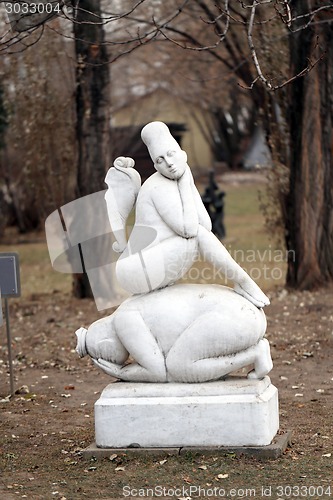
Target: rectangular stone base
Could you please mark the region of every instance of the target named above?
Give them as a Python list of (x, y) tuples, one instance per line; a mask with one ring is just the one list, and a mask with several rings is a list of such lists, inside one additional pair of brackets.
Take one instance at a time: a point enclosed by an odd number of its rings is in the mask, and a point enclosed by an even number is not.
[(273, 440), (271, 444), (264, 446), (249, 446), (237, 447), (233, 446), (225, 447), (205, 447), (155, 448), (100, 448), (94, 443), (82, 450), (82, 455), (85, 460), (89, 460), (93, 459), (98, 460), (108, 458), (113, 455), (130, 457), (141, 456), (166, 458), (173, 455), (184, 456), (189, 452), (193, 456), (225, 456), (229, 455), (244, 456), (248, 456), (260, 459), (276, 459), (281, 457), (286, 450), (288, 446), (291, 446), (291, 431), (287, 431), (282, 433), (278, 433)]
[(250, 380), (246, 378), (231, 377), (226, 380), (199, 384), (163, 383), (131, 383), (119, 382), (110, 384), (105, 388), (95, 406), (95, 434), (97, 448), (131, 448), (135, 447), (148, 448), (207, 447), (232, 446), (265, 446), (270, 444), (279, 429), (278, 392), (271, 382), (267, 375), (263, 380)]

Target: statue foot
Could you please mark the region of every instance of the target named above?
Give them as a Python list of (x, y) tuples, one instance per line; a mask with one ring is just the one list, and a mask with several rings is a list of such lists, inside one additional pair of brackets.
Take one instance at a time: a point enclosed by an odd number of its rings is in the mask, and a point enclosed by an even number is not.
[(247, 378), (252, 379), (261, 379), (269, 373), (272, 369), (273, 365), (270, 353), (270, 348), (269, 343), (267, 339), (263, 339), (259, 341), (259, 342), (256, 348), (256, 356), (254, 364), (255, 368), (247, 375)]
[(87, 329), (86, 329), (82, 327), (75, 332), (77, 337), (77, 342), (76, 351), (79, 355), (81, 357), (85, 357), (88, 353), (86, 345), (86, 341)]
[(238, 282), (234, 286), (234, 291), (247, 299), (257, 307), (262, 308), (265, 306), (270, 304), (270, 300), (268, 298), (255, 283), (251, 281), (252, 282), (246, 283), (242, 283), (241, 286)]

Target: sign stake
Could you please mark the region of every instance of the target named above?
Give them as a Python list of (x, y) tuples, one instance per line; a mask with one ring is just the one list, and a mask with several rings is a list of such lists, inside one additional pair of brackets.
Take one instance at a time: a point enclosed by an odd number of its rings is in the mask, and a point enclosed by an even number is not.
[(11, 396), (14, 396), (15, 391), (14, 389), (14, 385), (13, 366), (12, 359), (11, 338), (11, 332), (10, 328), (9, 311), (8, 300), (5, 296), (5, 306), (6, 328), (7, 334), (8, 356), (9, 367), (10, 377), (10, 386)]
[(1, 298), (4, 298), (5, 304), (5, 313), (7, 337), (8, 357), (8, 361), (10, 377), (10, 396), (14, 396), (15, 392), (14, 385), (13, 364), (12, 349), (10, 323), (9, 314), (8, 297), (16, 297), (20, 296), (20, 283), (19, 260), (18, 254), (14, 252), (6, 252), (4, 253), (0, 253), (0, 327), (3, 323)]

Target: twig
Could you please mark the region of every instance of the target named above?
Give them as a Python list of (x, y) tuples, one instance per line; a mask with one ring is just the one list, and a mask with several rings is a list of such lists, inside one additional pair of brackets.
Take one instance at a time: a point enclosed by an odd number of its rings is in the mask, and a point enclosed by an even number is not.
[[(292, 18), (291, 14), (291, 10), (287, 0), (282, 0), (282, 4), (283, 4), (285, 10), (285, 14), (283, 16), (281, 13), (281, 18), (286, 24), (288, 27), (289, 29), (291, 26)], [(286, 20), (284, 21), (284, 19), (286, 16)]]
[(262, 72), (256, 52), (256, 50), (253, 41), (252, 34), (255, 14), (256, 8), (259, 4), (258, 0), (254, 0), (252, 7), (249, 21), (247, 34), (248, 42), (252, 58), (257, 71), (258, 77), (252, 84), (251, 89), (258, 78), (270, 89), (272, 89), (272, 85), (264, 76)]
[[(305, 68), (295, 75), (282, 83), (283, 84), (273, 86), (269, 81), (267, 86), (271, 91), (275, 91), (284, 87), (297, 79), (302, 77), (309, 73), (326, 55), (326, 51), (324, 51), (316, 60), (312, 61), (308, 58), (308, 64)], [(252, 82), (250, 86), (243, 86), (242, 84), (238, 83), (239, 86), (247, 90), (252, 90), (254, 85), (259, 79), (262, 80), (259, 75)], [(313, 51), (318, 47), (318, 36), (317, 41)]]
[(220, 10), (220, 15), (216, 16), (215, 19), (209, 20), (205, 20), (201, 19), (207, 24), (216, 24), (224, 17), (222, 16), (226, 16), (225, 28), (224, 28), (223, 32), (218, 34), (219, 38), (220, 36), (220, 41), (221, 41), (225, 38), (227, 33), (229, 29), (230, 21), (231, 15), (230, 17), (229, 4), (229, 0), (225, 0), (224, 9), (225, 10), (221, 9), (218, 5), (218, 9)]
[[(326, 10), (333, 9), (333, 4), (325, 5), (318, 8), (307, 13), (300, 15), (296, 15), (295, 17), (291, 17), (291, 13), (289, 5), (287, 4), (287, 0), (285, 0), (286, 3), (288, 8), (287, 19), (287, 21), (284, 20), (284, 16), (279, 12), (280, 16), (282, 20), (288, 27), (292, 33), (295, 33), (302, 30), (307, 28), (311, 23), (314, 19), (315, 15), (321, 11)], [(293, 29), (291, 27), (294, 22), (308, 17), (308, 21), (303, 25), (297, 28)]]

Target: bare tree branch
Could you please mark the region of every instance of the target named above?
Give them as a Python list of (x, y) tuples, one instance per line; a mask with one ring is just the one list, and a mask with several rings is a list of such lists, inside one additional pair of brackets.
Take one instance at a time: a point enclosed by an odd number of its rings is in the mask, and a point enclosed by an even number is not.
[[(296, 17), (291, 18), (290, 23), (290, 32), (295, 33), (299, 31), (307, 28), (312, 22), (316, 14), (317, 14), (322, 11), (327, 10), (333, 10), (333, 4), (331, 3), (332, 4), (322, 6), (314, 10), (304, 14), (295, 16)], [(308, 21), (303, 25), (295, 29), (291, 29), (291, 26), (294, 22), (304, 18), (308, 18)]]
[(224, 0), (224, 9), (222, 9), (218, 6), (220, 13), (215, 19), (211, 20), (203, 21), (207, 24), (215, 24), (220, 21), (223, 17), (226, 17), (225, 26), (224, 30), (219, 34), (220, 40), (220, 41), (224, 40), (225, 37), (228, 31), (230, 23), (230, 17), (229, 4), (229, 0)]
[[(291, 10), (287, 0), (279, 0), (281, 1), (277, 1), (276, 5), (274, 5), (274, 7), (281, 19), (288, 27), (289, 29), (291, 26), (292, 18), (291, 14)], [(280, 11), (278, 7), (279, 4), (282, 4), (284, 12)]]
[(248, 42), (252, 58), (257, 71), (258, 77), (255, 81), (259, 79), (271, 90), (272, 86), (268, 80), (264, 76), (262, 72), (253, 41), (252, 33), (253, 29), (253, 25), (255, 16), (256, 8), (259, 4), (258, 0), (254, 0), (252, 7), (249, 21), (247, 34), (248, 38)]
[[(284, 87), (297, 79), (302, 77), (308, 74), (326, 55), (326, 50), (321, 55), (314, 60), (308, 59), (308, 65), (302, 70), (292, 77), (285, 81), (281, 84), (272, 86), (271, 82), (267, 82), (269, 86), (268, 89), (275, 91)], [(247, 90), (252, 90), (255, 84), (260, 78), (259, 74), (256, 79), (254, 79), (250, 86), (243, 86), (242, 84), (238, 83), (239, 86)], [(318, 46), (318, 36), (317, 41), (313, 51), (313, 53)]]
[[(246, 83), (252, 78), (248, 60), (252, 60), (256, 75), (249, 86), (243, 88), (253, 88), (254, 84), (260, 82), (269, 90), (276, 90), (285, 84), (274, 86), (272, 77), (268, 78), (265, 73), (262, 55), (262, 45), (255, 41), (255, 27), (267, 24), (276, 19), (281, 21), (281, 26), (286, 26), (291, 34), (306, 29), (320, 12), (333, 9), (332, 0), (303, 14), (293, 15), (291, 0), (218, 0), (179, 0), (169, 13), (163, 15), (163, 8), (160, 12), (150, 0), (137, 0), (119, 12), (106, 10), (97, 14), (81, 9), (79, 0), (66, 0), (65, 4), (73, 9), (71, 15), (64, 6), (61, 16), (74, 24), (80, 23), (106, 26), (112, 23), (115, 27), (108, 39), (101, 44), (118, 47), (107, 64), (154, 40), (167, 41), (183, 49), (199, 52), (208, 51), (214, 58), (221, 60), (231, 71), (234, 67), (243, 68), (247, 65), (246, 72), (237, 72)], [(0, 51), (11, 53), (11, 47), (18, 43), (20, 52), (30, 45), (37, 43), (35, 37), (31, 35), (39, 28), (35, 27), (23, 33), (11, 34), (8, 30), (0, 39)], [(209, 30), (198, 32), (197, 27), (206, 25), (215, 27), (215, 34)], [(304, 76), (313, 66), (312, 62), (294, 78)], [(153, 14), (142, 14), (142, 8), (147, 6), (148, 10), (153, 8)], [(49, 24), (49, 28), (62, 34), (60, 29)], [(196, 27), (196, 31), (184, 29), (184, 26)], [(84, 21), (80, 20), (80, 12), (86, 14)], [(226, 51), (218, 50), (223, 41)], [(236, 47), (231, 44), (235, 42), (235, 29), (237, 28)], [(62, 33), (67, 38), (74, 39), (73, 35)], [(43, 28), (38, 34), (37, 42), (43, 34)], [(293, 26), (301, 21), (305, 22), (300, 26)], [(260, 19), (260, 14), (265, 14), (265, 19)], [(284, 84), (294, 80), (288, 78)], [(136, 11), (142, 15), (134, 15)], [(193, 25), (187, 25), (190, 20)], [(171, 36), (173, 32), (177, 37)], [(6, 3), (0, 0), (0, 4)]]

